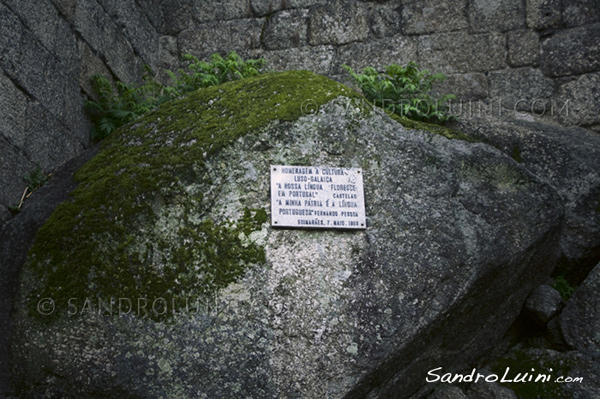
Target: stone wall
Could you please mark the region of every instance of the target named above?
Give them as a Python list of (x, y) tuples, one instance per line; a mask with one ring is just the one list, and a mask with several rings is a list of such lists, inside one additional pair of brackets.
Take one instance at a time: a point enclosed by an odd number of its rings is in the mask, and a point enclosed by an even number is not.
[(155, 70), (178, 68), (180, 54), (189, 53), (201, 57), (234, 50), (246, 57), (264, 57), (273, 70), (307, 69), (343, 80), (343, 63), (357, 68), (415, 61), (425, 68), (449, 75), (441, 90), (454, 92), (458, 98), (452, 109), (463, 117), (482, 112), (504, 114), (515, 110), (546, 115), (565, 125), (578, 125), (600, 131), (600, 2), (596, 0), (400, 0), (384, 1), (264, 0), (66, 0), (0, 0), (0, 138), (0, 221), (9, 217), (5, 206), (17, 203), (26, 185), (21, 178), (37, 164), (49, 172), (89, 147), (89, 124), (83, 109), (85, 98), (90, 95), (89, 77), (96, 72), (127, 82), (138, 80), (142, 64), (147, 64)]

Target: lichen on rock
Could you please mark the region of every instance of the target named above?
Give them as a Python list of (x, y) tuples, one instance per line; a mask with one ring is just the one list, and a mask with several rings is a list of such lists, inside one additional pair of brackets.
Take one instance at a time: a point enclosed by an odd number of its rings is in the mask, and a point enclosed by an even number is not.
[(260, 230), (267, 219), (264, 208), (249, 210), (241, 205), (231, 219), (209, 218), (207, 214), (219, 188), (211, 179), (205, 160), (245, 134), (258, 130), (274, 120), (293, 120), (302, 114), (302, 99), (317, 107), (341, 94), (357, 96), (348, 89), (328, 79), (306, 72), (289, 72), (267, 75), (200, 91), (170, 103), (109, 138), (98, 156), (76, 174), (81, 183), (69, 202), (62, 204), (39, 232), (31, 254), (30, 270), (37, 283), (31, 294), (31, 308), (35, 309), (40, 298), (54, 298), (59, 309), (66, 309), (70, 298), (102, 297), (107, 299), (147, 297), (150, 302), (159, 298), (175, 303), (183, 297), (195, 295), (205, 297), (235, 281), (247, 266), (264, 262), (264, 250), (248, 239), (252, 232)]
[[(558, 194), (509, 157), (483, 143), (453, 140), (425, 130), (405, 128), (343, 85), (305, 71), (271, 74), (202, 90), (168, 104), (110, 137), (99, 155), (79, 171), (80, 186), (40, 231), (22, 281), (13, 345), (15, 383), (24, 396), (35, 397), (40, 391), (75, 396), (224, 398), (228, 397), (279, 398), (408, 397), (417, 390), (432, 363), (458, 368), (487, 352), (511, 324), (539, 276), (549, 275), (556, 253), (563, 211)], [(362, 167), (368, 228), (364, 231), (277, 229), (269, 227), (269, 172), (271, 164)], [(210, 297), (209, 304), (194, 312), (178, 311), (158, 319), (134, 312), (119, 314), (89, 311), (78, 301), (73, 312), (57, 301), (57, 318), (34, 317), (38, 298), (68, 299), (74, 294), (89, 298), (118, 295), (131, 299), (153, 295), (181, 300), (199, 295)]]

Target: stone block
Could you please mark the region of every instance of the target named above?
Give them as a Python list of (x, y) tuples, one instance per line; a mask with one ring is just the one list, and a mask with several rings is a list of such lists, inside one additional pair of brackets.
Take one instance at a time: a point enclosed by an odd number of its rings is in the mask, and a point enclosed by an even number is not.
[(129, 83), (137, 80), (139, 75), (141, 64), (137, 58), (131, 45), (125, 38), (122, 33), (101, 6), (94, 0), (78, 2), (73, 18), (73, 23), (75, 28), (94, 51), (106, 59), (106, 64), (119, 80)]
[(96, 98), (97, 95), (92, 86), (90, 78), (95, 74), (100, 74), (106, 77), (111, 77), (111, 74), (104, 63), (84, 41), (80, 41), (78, 43), (82, 61), (78, 82), (80, 87), (86, 94), (89, 98)]
[(26, 118), (27, 106), (27, 98), (25, 94), (15, 86), (11, 80), (2, 73), (0, 73), (0, 100), (0, 109), (3, 109), (0, 113), (0, 135), (5, 137), (16, 146), (20, 148), (24, 146), (26, 139), (24, 131), (24, 127)]
[(117, 24), (136, 53), (143, 59), (144, 63), (155, 69), (158, 62), (158, 33), (146, 15), (142, 11), (134, 1), (108, 0), (98, 0), (101, 5), (108, 14), (113, 22)]
[(476, 33), (498, 31), (506, 31), (523, 28), (525, 25), (525, 11), (523, 1), (505, 0), (469, 0), (468, 10), (469, 18), (470, 30)]
[(217, 22), (211, 22), (198, 25), (181, 33), (178, 37), (178, 48), (181, 53), (190, 53), (200, 58), (205, 58), (216, 52), (250, 50), (259, 48), (262, 29), (266, 20), (264, 17), (260, 19), (247, 19)]
[(193, 19), (197, 22), (201, 23), (205, 22), (222, 21), (227, 20), (248, 18), (252, 17), (252, 9), (249, 0), (217, 1), (219, 0), (193, 0)]
[(366, 67), (373, 67), (383, 70), (383, 67), (392, 64), (406, 65), (409, 61), (414, 61), (417, 57), (417, 46), (414, 38), (399, 36), (395, 37), (371, 41), (368, 43), (357, 43), (341, 46), (338, 50), (334, 73), (339, 74), (347, 74), (342, 67), (343, 63), (350, 66), (357, 72)]
[(454, 94), (457, 99), (452, 101), (454, 102), (478, 100), (488, 97), (488, 84), (486, 76), (482, 73), (469, 73), (465, 74), (458, 74), (448, 75), (445, 81), (434, 85), (434, 92), (439, 95)]
[(159, 69), (163, 70), (165, 69), (169, 69), (173, 71), (177, 70), (180, 64), (180, 57), (177, 46), (177, 38), (170, 36), (163, 35), (159, 39)]
[[(50, 171), (56, 169), (65, 162), (80, 154), (84, 149), (83, 137), (78, 137), (64, 128), (55, 117), (48, 112), (40, 103), (34, 101), (29, 103), (25, 125), (25, 130), (28, 134), (25, 138), (25, 143), (22, 148), (29, 160), (38, 165), (45, 171)], [(80, 132), (85, 136), (86, 142), (89, 135), (90, 127), (89, 123), (82, 126)], [(83, 114), (83, 107), (81, 107), (80, 114)]]
[(557, 114), (560, 122), (566, 125), (575, 125), (586, 126), (600, 124), (600, 73), (593, 73), (580, 76), (576, 79), (563, 84), (557, 89), (557, 104), (560, 106), (561, 112)]
[(286, 9), (307, 8), (316, 5), (326, 3), (321, 0), (250, 0), (251, 7), (254, 13), (260, 16), (265, 16), (273, 13), (274, 12)]
[(0, 4), (0, 53), (4, 54), (0, 59), (0, 66), (8, 77), (31, 96), (40, 102), (53, 115), (63, 123), (65, 127), (76, 133), (85, 123), (85, 118), (82, 112), (83, 99), (80, 97), (77, 76), (73, 77), (65, 75), (64, 67), (56, 57), (40, 44), (29, 30), (24, 27), (17, 16), (4, 6)]
[(0, 205), (9, 206), (13, 206), (18, 204), (25, 188), (27, 185), (21, 178), (32, 169), (36, 165), (25, 157), (21, 149), (14, 145), (4, 136), (0, 134), (0, 169), (3, 173), (0, 173), (0, 187), (3, 187), (0, 191)]
[(24, 25), (48, 52), (54, 55), (64, 67), (64, 73), (77, 75), (80, 63), (80, 59), (75, 36), (66, 20), (60, 17), (55, 6), (47, 0), (7, 0), (3, 2), (11, 11), (17, 15)]
[[(135, 0), (138, 6), (158, 32), (162, 33), (164, 29), (163, 28), (163, 16), (161, 8), (162, 0)], [(52, 1), (61, 1), (59, 0), (49, 0)]]
[(506, 67), (506, 55), (505, 40), (504, 35), (497, 33), (469, 35), (465, 32), (451, 32), (451, 33), (422, 36), (418, 37), (418, 61), (421, 67), (426, 68), (433, 72), (441, 72), (445, 74), (479, 72), (500, 69)]
[(546, 39), (542, 41), (541, 52), (541, 65), (542, 69), (546, 75), (555, 77), (560, 76), (580, 74), (591, 72), (600, 71), (600, 23), (586, 26), (568, 29), (558, 31)]
[(371, 3), (367, 4), (368, 14), (368, 22), (371, 33), (373, 37), (378, 38), (393, 36), (401, 33), (401, 17), (397, 6), (393, 4), (392, 5), (384, 4), (374, 4)]
[(288, 70), (310, 70), (318, 74), (329, 75), (332, 73), (336, 50), (334, 46), (307, 46), (303, 47), (263, 52), (262, 57), (267, 61), (267, 65), (277, 71)]
[(508, 62), (510, 66), (516, 67), (525, 66), (535, 66), (539, 65), (539, 57), (540, 51), (539, 36), (537, 32), (530, 30), (508, 31), (507, 38)]
[(597, 0), (562, 0), (562, 19), (565, 26), (571, 27), (595, 23), (600, 21), (600, 2)]
[(402, 29), (404, 34), (416, 34), (435, 33), (459, 30), (467, 30), (468, 24), (466, 13), (467, 0), (453, 0), (440, 2), (436, 0), (408, 2), (402, 9)]
[(552, 99), (554, 90), (554, 81), (544, 75), (537, 69), (510, 69), (491, 72), (488, 77), (489, 81), (489, 94), (490, 98), (500, 101), (504, 107), (517, 111), (544, 113), (550, 109)]
[(272, 50), (283, 49), (293, 47), (299, 47), (307, 45), (307, 36), (308, 14), (308, 10), (286, 10), (275, 13), (268, 19), (262, 37), (263, 46), (268, 50)]
[(161, 1), (158, 3), (162, 19), (162, 31), (159, 33), (170, 35), (175, 35), (193, 26), (194, 6), (191, 0), (180, 0), (178, 1)]
[(366, 7), (362, 3), (353, 2), (349, 4), (337, 1), (331, 4), (314, 7), (310, 9), (309, 18), (308, 40), (310, 45), (316, 45), (329, 44), (338, 45), (352, 42), (365, 40), (368, 36), (369, 32), (368, 19)]
[(529, 28), (538, 30), (559, 27), (561, 23), (561, 0), (526, 0), (526, 21)]

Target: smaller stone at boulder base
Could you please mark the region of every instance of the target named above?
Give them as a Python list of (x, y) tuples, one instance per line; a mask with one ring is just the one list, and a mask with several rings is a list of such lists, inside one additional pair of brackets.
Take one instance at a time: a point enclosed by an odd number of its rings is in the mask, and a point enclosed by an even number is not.
[(560, 316), (560, 323), (563, 334), (568, 345), (575, 348), (581, 352), (594, 356), (600, 356), (600, 311), (600, 263), (591, 272), (567, 304)]
[(562, 303), (562, 299), (560, 293), (552, 287), (548, 285), (541, 285), (532, 292), (525, 304), (525, 308), (532, 316), (535, 321), (540, 324), (546, 324), (553, 316), (557, 314)]

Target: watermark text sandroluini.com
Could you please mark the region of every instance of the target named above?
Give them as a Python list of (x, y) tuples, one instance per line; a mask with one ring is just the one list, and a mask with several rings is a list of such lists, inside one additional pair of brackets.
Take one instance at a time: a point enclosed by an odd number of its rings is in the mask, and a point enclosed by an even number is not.
[(501, 383), (582, 383), (584, 377), (575, 377), (559, 375), (553, 375), (553, 369), (549, 368), (546, 372), (541, 372), (537, 371), (533, 368), (526, 372), (513, 370), (509, 367), (505, 368), (502, 374), (488, 373), (479, 373), (475, 367), (471, 372), (466, 374), (443, 372), (441, 366), (428, 371), (426, 379), (426, 383), (446, 383), (450, 384), (457, 383), (478, 383), (483, 382), (492, 383), (496, 382)]

